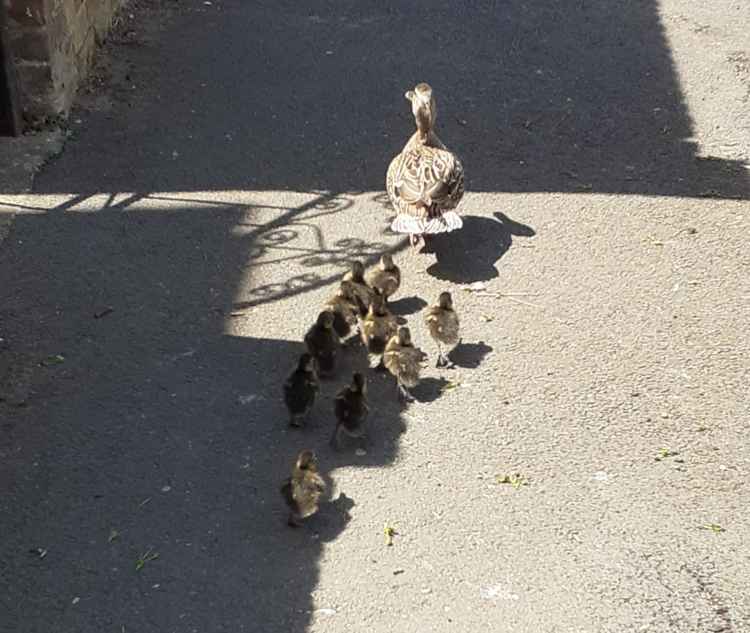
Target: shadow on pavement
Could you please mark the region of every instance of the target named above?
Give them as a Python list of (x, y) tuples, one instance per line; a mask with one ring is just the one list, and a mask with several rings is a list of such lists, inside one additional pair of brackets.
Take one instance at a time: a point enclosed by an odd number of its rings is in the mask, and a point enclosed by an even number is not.
[(692, 122), (655, 0), (582, 2), (434, 2), (427, 6), (395, 6), (346, 2), (245, 2), (228, 0), (218, 5), (181, 6), (163, 25), (157, 13), (126, 35), (124, 45), (113, 44), (115, 64), (100, 71), (111, 78), (109, 94), (80, 99), (89, 110), (84, 126), (73, 126), (79, 143), (69, 147), (56, 179), (41, 178), (36, 191), (73, 192), (132, 190), (132, 182), (149, 191), (295, 190), (382, 191), (387, 164), (412, 132), (413, 122), (403, 93), (418, 81), (430, 81), (438, 96), (440, 137), (463, 158), (469, 192), (584, 192), (750, 198), (749, 176), (740, 161), (700, 155)]
[(428, 267), (427, 272), (438, 279), (464, 284), (480, 281), (487, 281), (499, 276), (495, 265), (511, 246), (513, 237), (531, 237), (536, 234), (532, 228), (512, 220), (502, 213), (495, 213), (493, 218), (478, 216), (464, 216), (464, 227), (460, 231), (444, 234), (437, 234), (429, 238), (429, 250), (434, 254), (436, 261)]
[[(115, 46), (107, 96), (89, 100), (73, 117), (73, 137), (64, 152), (36, 178), (36, 194), (71, 193), (71, 199), (48, 213), (20, 213), (0, 255), (0, 334), (26, 361), (26, 407), (4, 405), (0, 454), (1, 607), (8, 631), (48, 633), (53, 622), (60, 631), (261, 631), (265, 633), (303, 631), (310, 626), (321, 549), (345, 528), (356, 491), (329, 507), (304, 530), (288, 531), (278, 487), (300, 446), (313, 443), (326, 470), (353, 462), (352, 452), (327, 453), (333, 384), (327, 384), (310, 429), (296, 435), (287, 429), (278, 387), (301, 349), (300, 342), (225, 335), (233, 314), (332, 283), (353, 256), (373, 262), (384, 248), (350, 236), (323, 248), (296, 251), (289, 245), (298, 230), (315, 231), (315, 216), (341, 213), (347, 202), (334, 192), (381, 191), (388, 161), (400, 149), (414, 126), (402, 93), (419, 80), (432, 82), (440, 102), (439, 134), (465, 161), (469, 191), (605, 193), (749, 198), (748, 176), (740, 162), (701, 156), (654, 0), (559, 3), (436, 2), (428, 7), (229, 0), (182, 9), (165, 25), (143, 22), (158, 33)], [(533, 236), (534, 230), (497, 213), (494, 217), (467, 216), (463, 231), (436, 245), (432, 275), (458, 283), (496, 278), (494, 265), (516, 238)], [(270, 222), (255, 221), (252, 206), (226, 202), (207, 210), (202, 201), (151, 197), (147, 192), (233, 191), (330, 191), (304, 207), (283, 210)], [(376, 444), (358, 464), (380, 468), (393, 462), (404, 425), (397, 402), (374, 416)], [(237, 293), (246, 268), (269, 256), (311, 269), (278, 285), (255, 278), (241, 301)], [(422, 403), (438, 399), (448, 380), (427, 378), (414, 392)], [(112, 193), (96, 213), (74, 211), (91, 193)], [(466, 348), (455, 353), (461, 366), (479, 362), (487, 350)], [(372, 377), (373, 396), (396, 392), (389, 378)], [(371, 212), (386, 215), (376, 195)]]
[[(288, 430), (280, 386), (304, 346), (296, 341), (226, 335), (241, 277), (253, 274), (255, 252), (274, 257), (279, 233), (291, 229), (265, 223), (251, 236), (235, 231), (254, 211), (232, 206), (212, 210), (188, 205), (180, 210), (107, 207), (94, 212), (53, 210), (45, 214), (18, 214), (7, 248), (0, 253), (0, 320), (7, 353), (18, 352), (28, 359), (32, 374), (24, 402), (2, 402), (0, 519), (4, 625), (15, 632), (47, 631), (53, 620), (61, 631), (127, 630), (302, 631), (311, 622), (321, 548), (345, 529), (357, 491), (331, 490), (337, 500), (301, 530), (289, 530), (279, 488), (300, 448), (316, 448), (324, 471), (351, 464), (378, 468), (393, 462), (404, 427), (391, 382), (381, 375), (371, 379), (371, 398), (386, 402), (375, 417), (371, 445), (362, 459), (349, 450), (334, 454), (327, 445), (333, 427), (332, 398), (356, 366), (367, 364), (361, 349), (347, 350), (338, 379), (325, 383), (307, 430)], [(286, 227), (302, 221), (306, 208), (285, 211)], [(309, 285), (330, 283), (311, 263)], [(273, 301), (288, 295), (293, 289), (273, 289)], [(331, 255), (324, 249), (316, 254), (329, 264)], [(350, 253), (335, 251), (335, 257), (349, 258)]]

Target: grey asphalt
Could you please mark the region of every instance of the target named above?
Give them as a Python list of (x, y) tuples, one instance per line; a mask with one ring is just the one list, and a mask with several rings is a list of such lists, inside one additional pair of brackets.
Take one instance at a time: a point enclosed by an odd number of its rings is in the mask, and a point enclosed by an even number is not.
[[(749, 399), (750, 231), (750, 42), (747, 4), (722, 0), (700, 9), (685, 1), (406, 4), (192, 1), (130, 4), (79, 99), (65, 150), (39, 171), (30, 194), (21, 179), (0, 195), (0, 630), (20, 633), (461, 631), (502, 633), (750, 631)], [(405, 277), (393, 309), (411, 325), (417, 343), (435, 359), (419, 312), (444, 289), (453, 291), (464, 329), (453, 372), (427, 366), (413, 406), (399, 406), (389, 377), (369, 371), (372, 424), (366, 455), (329, 449), (333, 395), (365, 359), (357, 346), (347, 351), (338, 376), (326, 384), (307, 429), (288, 430), (279, 387), (302, 348), (302, 336), (352, 257), (372, 263), (385, 250), (393, 250)], [(403, 92), (423, 79), (438, 93), (440, 135), (462, 158), (468, 174), (463, 231), (437, 240), (433, 253), (415, 253), (387, 228), (391, 215), (383, 191), (385, 168), (413, 127)], [(299, 448), (314, 447), (331, 488), (330, 502), (301, 530), (289, 530), (278, 488)], [(384, 526), (396, 529), (392, 547), (385, 543)]]

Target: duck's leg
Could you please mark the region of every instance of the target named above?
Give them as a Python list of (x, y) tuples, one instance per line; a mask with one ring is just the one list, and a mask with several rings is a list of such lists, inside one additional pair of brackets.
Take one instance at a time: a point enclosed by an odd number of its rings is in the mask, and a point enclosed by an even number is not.
[(289, 527), (298, 528), (302, 526), (302, 524), (295, 513), (291, 511), (288, 517), (287, 524)]
[(436, 368), (452, 369), (456, 366), (449, 358), (447, 354), (443, 352), (442, 346), (440, 342), (438, 342), (438, 347), (439, 353)]
[(437, 368), (441, 368), (445, 367), (445, 359), (444, 355), (442, 351), (442, 347), (440, 342), (437, 343), (438, 349), (438, 356), (437, 360), (436, 365)]
[(337, 425), (333, 434), (330, 441), (330, 444), (333, 449), (337, 451), (340, 449), (340, 436), (341, 426)]
[(397, 386), (399, 394), (399, 397), (408, 403), (414, 402), (415, 398), (401, 382), (399, 379), (397, 382)]

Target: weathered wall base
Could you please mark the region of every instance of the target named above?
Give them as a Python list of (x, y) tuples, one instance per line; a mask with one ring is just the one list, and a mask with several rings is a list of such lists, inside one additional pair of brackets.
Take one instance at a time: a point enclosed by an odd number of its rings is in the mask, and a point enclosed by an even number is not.
[(7, 4), (10, 22), (8, 26), (10, 51), (14, 59), (18, 80), (22, 112), (27, 122), (33, 123), (66, 114), (70, 107), (77, 88), (89, 69), (97, 42), (103, 39), (111, 25), (115, 13), (124, 0), (0, 0)]

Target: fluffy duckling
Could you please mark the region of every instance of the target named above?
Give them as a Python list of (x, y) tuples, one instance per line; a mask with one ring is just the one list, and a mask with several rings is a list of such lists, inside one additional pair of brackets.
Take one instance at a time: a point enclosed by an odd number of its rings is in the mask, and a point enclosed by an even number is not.
[(338, 450), (342, 434), (355, 438), (362, 439), (366, 438), (366, 429), (365, 424), (369, 411), (367, 400), (367, 386), (365, 377), (362, 373), (354, 372), (351, 385), (345, 387), (337, 394), (334, 405), (336, 420), (336, 427), (330, 442), (334, 449)]
[(432, 338), (437, 343), (439, 355), (436, 366), (440, 368), (454, 368), (454, 364), (443, 351), (443, 344), (448, 348), (448, 352), (459, 343), (459, 318), (454, 308), (451, 294), (446, 291), (439, 295), (438, 302), (426, 311), (425, 320)]
[(290, 414), (290, 426), (303, 427), (304, 420), (314, 403), (320, 386), (318, 379), (315, 359), (310, 353), (303, 353), (299, 359), (298, 365), (288, 378), (283, 387), (285, 403)]
[(281, 485), (281, 492), (290, 511), (287, 524), (292, 527), (301, 527), (301, 520), (313, 515), (318, 511), (320, 497), (325, 492), (326, 484), (318, 472), (318, 467), (316, 455), (312, 450), (303, 450), (298, 455), (290, 477)]
[(307, 333), (304, 340), (310, 354), (316, 359), (321, 376), (330, 376), (334, 371), (340, 343), (339, 337), (333, 327), (334, 321), (334, 314), (328, 310), (324, 310), (318, 316), (316, 322)]
[(413, 402), (414, 398), (408, 390), (418, 385), (423, 353), (413, 345), (409, 328), (404, 326), (398, 328), (397, 334), (392, 337), (387, 344), (383, 358), (386, 369), (396, 378), (399, 396), (408, 402)]
[(323, 308), (330, 311), (334, 314), (333, 328), (337, 334), (342, 340), (348, 337), (352, 332), (352, 327), (356, 328), (358, 324), (358, 318), (361, 314), (360, 305), (357, 298), (353, 283), (345, 280), (340, 283), (339, 289), (326, 303)]
[(360, 311), (361, 316), (365, 316), (370, 305), (373, 299), (374, 294), (372, 289), (367, 283), (365, 279), (365, 269), (364, 264), (360, 261), (356, 260), (352, 262), (350, 271), (343, 276), (342, 280), (351, 282)]
[(384, 299), (381, 294), (376, 294), (361, 325), (361, 336), (368, 353), (371, 367), (379, 367), (383, 361), (382, 357), (388, 342), (397, 331), (398, 326), (396, 318), (386, 307)]
[(392, 256), (386, 253), (382, 256), (378, 265), (374, 270), (369, 273), (366, 279), (368, 283), (373, 289), (382, 294), (386, 302), (399, 288), (401, 279), (401, 273), (399, 267), (394, 264)]

